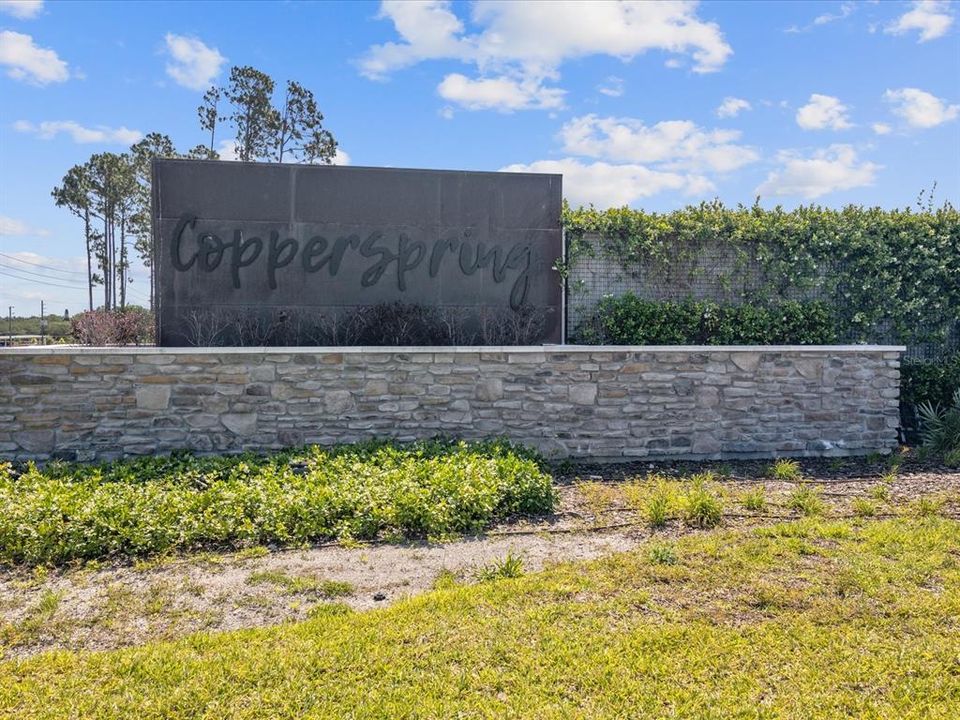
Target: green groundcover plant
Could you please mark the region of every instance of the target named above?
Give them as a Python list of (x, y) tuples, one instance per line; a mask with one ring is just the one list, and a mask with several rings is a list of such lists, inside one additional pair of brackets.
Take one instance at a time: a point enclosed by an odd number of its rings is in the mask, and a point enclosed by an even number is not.
[(325, 539), (369, 539), (399, 535), (441, 537), (447, 534), (478, 531), (491, 522), (509, 515), (549, 512), (556, 500), (551, 479), (531, 452), (502, 441), (478, 443), (431, 441), (404, 445), (382, 442), (327, 448), (313, 447), (266, 456), (198, 457), (184, 454), (95, 465), (52, 463), (41, 469), (30, 463), (21, 474), (10, 463), (0, 463), (0, 562), (36, 564), (119, 556), (137, 556), (207, 547), (264, 544), (294, 545)]

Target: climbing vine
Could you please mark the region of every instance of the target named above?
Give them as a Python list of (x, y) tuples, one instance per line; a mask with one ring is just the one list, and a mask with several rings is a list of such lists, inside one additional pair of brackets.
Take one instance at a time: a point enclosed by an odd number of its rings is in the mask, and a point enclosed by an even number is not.
[(717, 201), (665, 213), (628, 209), (562, 208), (568, 246), (566, 262), (557, 264), (562, 275), (572, 277), (583, 259), (602, 257), (616, 262), (625, 274), (638, 274), (641, 270), (680, 287), (706, 271), (695, 260), (708, 248), (726, 258), (720, 267), (707, 270), (720, 285), (729, 290), (730, 300), (765, 307), (777, 305), (810, 291), (833, 308), (837, 339), (848, 342), (869, 342), (884, 338), (943, 351), (956, 346), (960, 322), (960, 212), (948, 203), (937, 209), (928, 205), (916, 211), (850, 206), (837, 210), (811, 205), (788, 211), (778, 207), (769, 211), (757, 205), (728, 207)]

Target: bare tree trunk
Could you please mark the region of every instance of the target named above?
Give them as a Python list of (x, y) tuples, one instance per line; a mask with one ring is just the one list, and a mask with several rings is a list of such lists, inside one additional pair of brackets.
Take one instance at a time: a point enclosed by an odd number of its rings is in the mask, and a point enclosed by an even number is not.
[(104, 227), (102, 264), (104, 285), (104, 310), (110, 310), (110, 273), (109, 250), (109, 234), (108, 230), (109, 226), (108, 213), (104, 212)]
[(247, 161), (251, 161), (252, 159), (250, 155), (250, 132), (251, 112), (248, 108), (246, 115), (243, 155), (240, 159)]
[(286, 140), (286, 133), (289, 102), (289, 89), (288, 91), (285, 100), (284, 110), (279, 131), (278, 146), (278, 163), (282, 164)]
[(126, 262), (125, 223), (125, 211), (121, 211), (120, 239), (121, 243), (120, 248), (120, 307), (123, 311), (126, 307), (126, 286), (127, 280), (126, 273), (127, 273)]
[(93, 292), (92, 265), (90, 235), (90, 218), (89, 209), (84, 208), (85, 234), (86, 252), (87, 258), (88, 290), (89, 310), (93, 311)]

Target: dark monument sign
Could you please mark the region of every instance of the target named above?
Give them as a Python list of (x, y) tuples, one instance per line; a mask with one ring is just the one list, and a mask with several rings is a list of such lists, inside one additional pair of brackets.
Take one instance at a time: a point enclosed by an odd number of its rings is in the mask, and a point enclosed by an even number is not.
[(437, 332), (453, 344), (501, 344), (561, 342), (561, 284), (552, 264), (561, 256), (561, 175), (444, 171), (179, 160), (157, 160), (154, 165), (153, 194), (158, 339), (161, 346), (245, 344), (359, 344), (380, 330), (401, 339), (409, 324), (433, 328), (422, 336), (432, 343)]

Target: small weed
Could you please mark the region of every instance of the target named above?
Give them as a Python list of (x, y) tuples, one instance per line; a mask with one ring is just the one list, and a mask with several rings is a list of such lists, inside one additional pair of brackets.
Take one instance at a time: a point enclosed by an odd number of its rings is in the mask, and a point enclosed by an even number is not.
[(438, 590), (450, 589), (459, 585), (459, 580), (456, 573), (446, 568), (442, 568), (437, 574), (432, 585), (433, 589)]
[(595, 520), (599, 519), (603, 513), (607, 511), (613, 504), (616, 500), (618, 495), (617, 491), (614, 487), (598, 482), (589, 481), (591, 482), (578, 482), (576, 485), (578, 492), (584, 500)]
[(0, 649), (4, 646), (14, 646), (28, 644), (37, 638), (50, 623), (60, 604), (63, 594), (47, 589), (43, 593), (37, 603), (17, 622), (0, 624)]
[(721, 464), (715, 468), (715, 472), (718, 477), (726, 479), (733, 477), (734, 471), (732, 466), (727, 464)]
[(522, 556), (514, 555), (511, 551), (502, 559), (496, 561), (483, 567), (478, 571), (476, 576), (479, 581), (484, 582), (501, 579), (521, 577), (524, 573)]
[(862, 517), (871, 517), (875, 515), (877, 511), (877, 509), (874, 503), (864, 498), (855, 498), (852, 503), (852, 509), (855, 515)]
[(234, 559), (239, 560), (244, 560), (264, 557), (269, 554), (269, 550), (266, 546), (258, 545), (239, 550), (234, 554)]
[(650, 526), (654, 528), (662, 528), (670, 517), (671, 503), (671, 498), (669, 493), (664, 489), (658, 489), (652, 493), (645, 505), (645, 517)]
[(195, 596), (200, 597), (204, 595), (206, 589), (202, 582), (187, 578), (182, 581), (182, 587), (183, 591)]
[(147, 588), (143, 599), (144, 605), (144, 610), (147, 615), (159, 615), (173, 603), (172, 588), (169, 582), (162, 581), (153, 583)]
[(878, 483), (870, 488), (869, 494), (872, 499), (880, 502), (884, 502), (888, 500), (890, 491), (888, 485), (884, 483)]
[(817, 490), (808, 486), (802, 486), (795, 489), (787, 498), (787, 507), (800, 513), (805, 516), (812, 516), (821, 515), (824, 511), (825, 507), (824, 503)]
[(801, 466), (797, 460), (781, 459), (776, 460), (767, 470), (768, 476), (779, 481), (796, 481), (802, 478)]
[(713, 476), (711, 472), (694, 476), (690, 488), (681, 499), (681, 509), (684, 521), (688, 525), (700, 528), (714, 528), (721, 522), (723, 514), (723, 506), (721, 498), (711, 487)]
[(651, 563), (657, 565), (676, 565), (678, 558), (675, 550), (672, 545), (664, 544), (654, 544), (648, 550), (647, 556)]
[(307, 576), (292, 576), (280, 571), (261, 571), (252, 573), (247, 580), (247, 584), (253, 585), (268, 584), (275, 586), (288, 595), (303, 594), (313, 594), (325, 597), (335, 597), (349, 595), (355, 591), (353, 585), (347, 582), (328, 580), (322, 580)]
[(677, 497), (676, 482), (671, 481), (660, 475), (649, 475), (645, 481), (633, 483), (624, 487), (623, 492), (627, 501), (647, 522), (654, 529), (662, 528), (666, 522), (676, 516)]
[(766, 509), (767, 505), (764, 486), (759, 487), (744, 493), (742, 497), (742, 503), (745, 509), (751, 512), (762, 512)]
[(896, 473), (905, 460), (905, 454), (902, 448), (900, 451), (892, 453), (886, 457), (885, 463), (888, 469)]
[(932, 497), (922, 497), (913, 503), (912, 508), (914, 514), (919, 517), (932, 517), (940, 514), (943, 504), (943, 500)]

